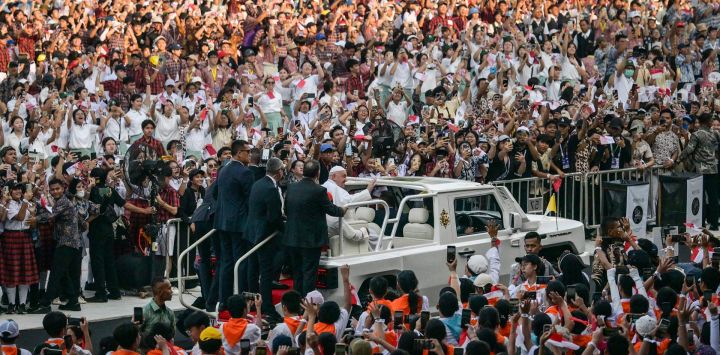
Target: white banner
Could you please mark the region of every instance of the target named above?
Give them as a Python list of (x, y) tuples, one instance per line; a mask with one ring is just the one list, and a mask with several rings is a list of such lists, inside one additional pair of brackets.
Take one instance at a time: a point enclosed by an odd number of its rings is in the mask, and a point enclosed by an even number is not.
[(649, 184), (645, 183), (641, 184), (635, 184), (627, 186), (626, 203), (626, 210), (625, 215), (628, 219), (632, 230), (634, 234), (642, 238), (646, 236), (648, 212), (649, 192)]
[(700, 176), (687, 180), (686, 190), (687, 188), (686, 197), (686, 223), (690, 223), (696, 226), (702, 226), (703, 194), (703, 178), (701, 174)]

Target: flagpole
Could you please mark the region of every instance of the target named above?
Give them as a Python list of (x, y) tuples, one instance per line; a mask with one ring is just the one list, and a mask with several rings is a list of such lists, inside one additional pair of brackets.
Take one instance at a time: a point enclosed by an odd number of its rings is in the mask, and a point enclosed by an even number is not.
[(558, 221), (559, 207), (558, 193), (556, 192), (554, 192), (555, 196), (556, 209), (555, 216), (556, 228), (556, 232), (559, 231)]

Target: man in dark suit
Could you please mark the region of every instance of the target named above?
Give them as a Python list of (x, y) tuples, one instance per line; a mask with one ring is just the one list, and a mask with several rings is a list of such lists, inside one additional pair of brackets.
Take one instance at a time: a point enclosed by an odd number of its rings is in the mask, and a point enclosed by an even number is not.
[(303, 174), (304, 178), (299, 182), (288, 186), (285, 208), (287, 219), (286, 232), (283, 239), (283, 243), (290, 253), (295, 289), (304, 295), (315, 289), (321, 247), (328, 244), (328, 230), (325, 215), (338, 217), (344, 214), (347, 209), (335, 206), (329, 199), (326, 188), (318, 184), (320, 173), (320, 166), (318, 161), (312, 160), (305, 163)]
[[(248, 219), (244, 238), (253, 246), (258, 244), (274, 233), (282, 231), (284, 220), (282, 206), (283, 202), (278, 182), (282, 180), (284, 173), (283, 162), (277, 158), (270, 158), (266, 165), (266, 176), (260, 179), (253, 184), (250, 195)], [(278, 253), (281, 235), (276, 235), (255, 253), (251, 256), (248, 271), (250, 285), (249, 289), (254, 292), (257, 288), (258, 276), (260, 281), (259, 290), (263, 300), (272, 300), (272, 281), (274, 280), (273, 263)], [(262, 313), (282, 322), (282, 317), (275, 311), (272, 302), (263, 302)]]
[[(250, 249), (248, 242), (242, 238), (242, 234), (245, 230), (248, 211), (248, 201), (254, 178), (252, 173), (248, 168), (250, 146), (248, 142), (241, 140), (235, 140), (231, 146), (232, 160), (220, 170), (216, 183), (217, 188), (213, 190), (213, 196), (216, 200), (216, 212), (214, 218), (214, 227), (219, 233), (221, 247), (219, 251), (220, 260), (219, 291), (220, 301), (223, 305), (227, 298), (233, 294), (233, 286), (234, 264), (242, 255)], [(245, 291), (247, 287), (247, 270), (244, 264), (239, 268), (240, 292)]]

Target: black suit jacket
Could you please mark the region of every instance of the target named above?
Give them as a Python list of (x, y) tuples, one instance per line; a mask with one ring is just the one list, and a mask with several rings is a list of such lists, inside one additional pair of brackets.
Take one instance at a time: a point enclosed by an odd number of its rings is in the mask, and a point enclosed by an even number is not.
[[(276, 231), (281, 231), (283, 226), (282, 203), (279, 191), (270, 177), (265, 176), (253, 184), (250, 194), (248, 218), (246, 227), (246, 231), (243, 238), (249, 241), (253, 244), (257, 244)], [(279, 240), (279, 236), (274, 237)]]
[(246, 220), (248, 213), (248, 201), (251, 188), (254, 182), (253, 173), (241, 163), (237, 161), (231, 161), (227, 165), (220, 169), (217, 180), (214, 184), (216, 188), (212, 189), (214, 198), (216, 199), (216, 212), (214, 218), (214, 225), (217, 230), (228, 232), (241, 233), (245, 231), (246, 224)]
[(326, 188), (318, 184), (312, 179), (305, 178), (299, 182), (289, 185), (286, 196), (285, 208), (287, 217), (286, 229), (283, 240), (285, 245), (291, 247), (318, 248), (328, 244), (328, 231), (326, 219), (326, 215), (338, 217), (342, 214), (342, 209), (334, 205), (329, 199)]

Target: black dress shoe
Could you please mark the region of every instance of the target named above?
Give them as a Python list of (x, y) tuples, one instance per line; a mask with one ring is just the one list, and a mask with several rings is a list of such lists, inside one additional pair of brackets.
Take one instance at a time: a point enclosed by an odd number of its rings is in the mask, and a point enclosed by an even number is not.
[(39, 306), (28, 311), (29, 314), (46, 314), (50, 312), (51, 312), (51, 308), (48, 304), (48, 306)]
[[(109, 294), (107, 298), (110, 300), (120, 300), (122, 297), (120, 293), (116, 294)], [(89, 303), (89, 300), (88, 301)]]
[(18, 306), (10, 304), (12, 305), (8, 305), (8, 307), (5, 313), (9, 315), (11, 314), (15, 314), (16, 312), (16, 307)]
[(96, 291), (96, 285), (93, 281), (93, 283), (90, 283), (86, 282), (85, 286), (85, 290), (90, 291)]
[(27, 313), (27, 308), (25, 304), (20, 304), (17, 308), (17, 314), (19, 314), (19, 315)]
[(107, 303), (108, 301), (108, 297), (94, 296), (93, 297), (87, 298), (84, 300), (88, 303)]
[(70, 311), (81, 311), (81, 307), (79, 303), (77, 302), (71, 304), (69, 303), (64, 305), (60, 305), (59, 308), (59, 310)]

